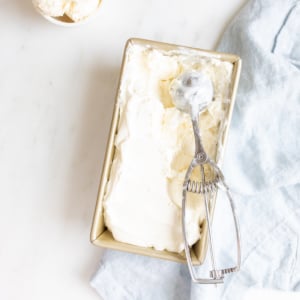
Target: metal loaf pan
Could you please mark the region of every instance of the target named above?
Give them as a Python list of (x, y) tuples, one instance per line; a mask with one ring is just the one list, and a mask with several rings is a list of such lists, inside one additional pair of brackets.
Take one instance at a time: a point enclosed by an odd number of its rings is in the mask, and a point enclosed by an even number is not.
[[(127, 57), (126, 52), (130, 46), (139, 45), (150, 47), (155, 49), (167, 51), (174, 50), (190, 50), (197, 51), (197, 53), (205, 58), (212, 58), (233, 63), (233, 69), (231, 85), (229, 97), (230, 103), (227, 115), (227, 119), (226, 126), (221, 143), (223, 147), (219, 157), (218, 162), (222, 159), (226, 142), (237, 90), (241, 67), (241, 59), (236, 55), (187, 47), (140, 39), (132, 38), (127, 41), (124, 52), (119, 82), (111, 125), (109, 138), (107, 144), (99, 190), (92, 226), (90, 238), (91, 242), (97, 246), (134, 253), (162, 259), (172, 260), (178, 262), (187, 262), (184, 253), (175, 253), (167, 251), (159, 251), (152, 248), (148, 248), (140, 247), (120, 242), (114, 239), (111, 233), (107, 229), (104, 222), (103, 209), (103, 201), (114, 155), (114, 142), (118, 126), (119, 116), (119, 110), (118, 99), (124, 71), (126, 68)], [(201, 239), (192, 247), (191, 251), (192, 259), (195, 264), (200, 264), (204, 261), (207, 250), (208, 243), (207, 236), (207, 225), (205, 221), (201, 225)], [(213, 214), (215, 199), (212, 199), (211, 213)]]

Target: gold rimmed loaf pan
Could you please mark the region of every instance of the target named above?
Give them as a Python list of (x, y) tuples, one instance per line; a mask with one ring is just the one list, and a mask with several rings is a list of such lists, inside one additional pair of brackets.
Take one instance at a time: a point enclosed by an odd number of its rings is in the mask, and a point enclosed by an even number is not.
[[(230, 101), (226, 116), (226, 124), (221, 141), (222, 149), (218, 156), (218, 164), (223, 156), (233, 109), (240, 73), (241, 65), (241, 61), (239, 57), (235, 55), (187, 47), (134, 38), (127, 41), (124, 52), (119, 83), (111, 126), (104, 162), (100, 184), (97, 202), (94, 215), (90, 238), (92, 243), (97, 246), (109, 248), (158, 258), (170, 260), (178, 262), (186, 262), (184, 253), (177, 253), (166, 251), (159, 251), (152, 248), (146, 248), (120, 242), (114, 239), (111, 233), (106, 227), (104, 222), (103, 207), (103, 202), (109, 177), (115, 150), (114, 144), (118, 126), (120, 109), (118, 103), (118, 99), (125, 69), (126, 71), (127, 53), (128, 49), (133, 46), (144, 46), (163, 51), (192, 51), (196, 51), (198, 55), (204, 58), (210, 59), (210, 58), (233, 63), (233, 69), (230, 89), (228, 97)], [(200, 264), (204, 261), (207, 250), (207, 225), (205, 221), (201, 225), (201, 239), (191, 249), (193, 263)], [(214, 205), (214, 199), (213, 201), (212, 210)]]

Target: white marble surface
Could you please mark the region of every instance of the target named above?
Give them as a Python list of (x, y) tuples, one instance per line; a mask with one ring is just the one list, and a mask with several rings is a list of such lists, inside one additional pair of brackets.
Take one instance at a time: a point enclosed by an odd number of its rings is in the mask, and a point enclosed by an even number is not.
[(154, 1), (112, 1), (104, 0), (98, 15), (92, 22), (77, 28), (62, 28), (49, 23), (33, 11), (31, 0), (0, 0), (0, 202), (0, 300), (99, 299), (88, 283), (90, 275), (94, 271), (101, 256), (101, 250), (89, 244), (89, 233), (97, 192), (105, 146), (108, 133), (122, 53), (125, 42), (129, 37), (141, 37), (209, 49), (213, 49), (225, 26), (246, 0), (221, 1), (217, 0)]

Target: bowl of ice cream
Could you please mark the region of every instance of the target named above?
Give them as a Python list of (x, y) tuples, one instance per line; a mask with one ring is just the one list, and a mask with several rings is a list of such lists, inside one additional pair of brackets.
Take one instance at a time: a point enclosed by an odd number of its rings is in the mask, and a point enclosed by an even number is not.
[(98, 12), (102, 0), (33, 0), (32, 2), (35, 9), (39, 13), (47, 20), (54, 24), (67, 27), (79, 25), (87, 22), (93, 16)]

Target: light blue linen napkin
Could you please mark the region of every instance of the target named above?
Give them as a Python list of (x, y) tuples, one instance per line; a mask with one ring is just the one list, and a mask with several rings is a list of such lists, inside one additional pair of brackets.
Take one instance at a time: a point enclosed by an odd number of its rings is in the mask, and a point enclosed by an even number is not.
[[(238, 54), (243, 60), (243, 68), (226, 153), (224, 171), (227, 181), (234, 191), (241, 227), (243, 256), (241, 272), (226, 277), (225, 284), (220, 287), (195, 285), (191, 283), (186, 265), (125, 253), (107, 250), (101, 260), (99, 269), (91, 279), (91, 284), (104, 300), (158, 300), (217, 299), (240, 300), (247, 289), (251, 287), (300, 291), (300, 242), (300, 77), (300, 2), (289, 0), (253, 0), (248, 3), (230, 25), (224, 35), (217, 50)], [(217, 229), (224, 219), (222, 213), (224, 203), (219, 200), (213, 224)], [(219, 233), (219, 237), (223, 236), (223, 243), (231, 244), (224, 233)], [(219, 253), (226, 263), (228, 255), (220, 249)]]

